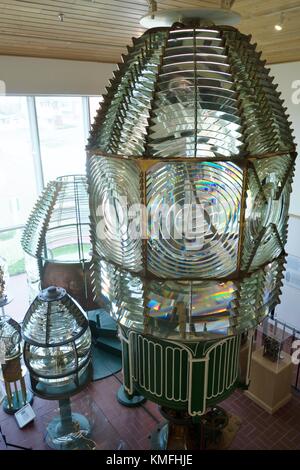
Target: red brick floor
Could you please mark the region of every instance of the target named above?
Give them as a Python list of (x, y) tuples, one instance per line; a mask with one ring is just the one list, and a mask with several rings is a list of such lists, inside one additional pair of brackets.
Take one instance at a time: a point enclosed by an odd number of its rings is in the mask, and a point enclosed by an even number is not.
[[(83, 406), (82, 402), (89, 400), (90, 413), (94, 421), (92, 438), (96, 442), (97, 448), (110, 450), (121, 449), (150, 449), (150, 444), (148, 436), (161, 420), (161, 416), (156, 405), (148, 401), (139, 408), (126, 408), (118, 403), (115, 396), (121, 382), (121, 373), (93, 383), (83, 392), (74, 398), (73, 409)], [(291, 401), (274, 415), (269, 415), (238, 390), (222, 404), (225, 409), (235, 415), (239, 416), (242, 422), (240, 429), (232, 444), (230, 449), (249, 450), (262, 449), (269, 450), (300, 449), (300, 396), (294, 395)], [(57, 402), (48, 401), (35, 398), (33, 406), (37, 416), (35, 421), (22, 430), (18, 428), (14, 418), (0, 411), (0, 425), (8, 442), (36, 449), (48, 449), (44, 441), (46, 425), (56, 412)], [(0, 441), (0, 449), (4, 449), (4, 444)]]

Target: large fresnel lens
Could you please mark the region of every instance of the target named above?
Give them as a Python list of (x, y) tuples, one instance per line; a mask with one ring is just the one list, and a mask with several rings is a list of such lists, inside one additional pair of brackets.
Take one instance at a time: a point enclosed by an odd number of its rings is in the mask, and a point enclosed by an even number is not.
[(129, 393), (136, 391), (167, 408), (186, 411), (190, 416), (200, 416), (234, 390), (239, 380), (239, 354), (242, 334), (254, 328), (278, 303), (285, 260), (289, 199), (296, 153), (289, 122), (278, 90), (251, 38), (230, 26), (217, 26), (193, 19), (192, 23), (184, 20), (169, 27), (150, 29), (130, 47), (113, 79), (94, 123), (89, 141), (88, 174), (93, 252), (93, 278), (95, 295), (109, 300), (112, 314), (119, 324), (123, 343), (125, 386)]

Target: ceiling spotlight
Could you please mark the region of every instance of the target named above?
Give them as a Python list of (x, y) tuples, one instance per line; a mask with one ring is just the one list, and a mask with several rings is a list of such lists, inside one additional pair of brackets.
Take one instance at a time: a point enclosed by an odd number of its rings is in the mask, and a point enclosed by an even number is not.
[(59, 13), (58, 16), (59, 21), (62, 22), (64, 21), (64, 14), (63, 13)]
[(276, 31), (282, 31), (283, 29), (284, 19), (284, 15), (282, 12), (280, 16), (280, 20), (277, 24), (276, 23), (274, 27)]

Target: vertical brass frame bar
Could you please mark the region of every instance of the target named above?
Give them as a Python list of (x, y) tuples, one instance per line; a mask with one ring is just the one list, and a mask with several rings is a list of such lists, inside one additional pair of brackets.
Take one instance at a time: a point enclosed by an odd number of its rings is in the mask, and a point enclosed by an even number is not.
[(239, 223), (239, 238), (237, 258), (237, 273), (239, 278), (242, 268), (242, 255), (243, 247), (245, 232), (245, 218), (247, 205), (246, 202), (248, 187), (248, 177), (249, 163), (247, 160), (243, 169), (243, 186), (241, 200), (240, 218)]

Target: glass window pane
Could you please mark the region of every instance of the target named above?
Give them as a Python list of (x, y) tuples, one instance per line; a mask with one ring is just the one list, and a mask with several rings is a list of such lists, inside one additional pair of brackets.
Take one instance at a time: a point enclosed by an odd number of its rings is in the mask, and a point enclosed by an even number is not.
[(29, 299), (29, 292), (26, 273), (25, 275), (25, 266), (24, 253), (21, 246), (20, 239), (22, 235), (22, 229), (10, 230), (0, 233), (0, 256), (4, 258), (7, 262), (9, 275), (7, 282), (7, 291), (8, 299), (13, 301), (5, 307), (5, 313), (9, 315), (17, 321), (21, 321), (28, 307)]
[(93, 123), (97, 112), (100, 107), (103, 100), (102, 96), (97, 96), (93, 97), (89, 97), (90, 118), (91, 125)]
[(85, 163), (86, 159), (83, 117), (82, 101), (82, 97), (36, 97), (36, 103), (41, 149), (41, 153), (45, 185), (48, 181), (63, 175), (80, 174), (85, 173)]
[(22, 249), (20, 241), (22, 234), (23, 229), (18, 229), (14, 230), (9, 230), (4, 232), (0, 232), (0, 256), (4, 258), (7, 262), (9, 275), (12, 276), (23, 273), (25, 272), (24, 253)]
[(29, 214), (36, 199), (37, 195), (36, 191), (34, 167), (26, 97), (14, 97), (0, 96), (0, 192), (1, 210), (0, 229), (7, 228), (12, 226), (24, 224)]

